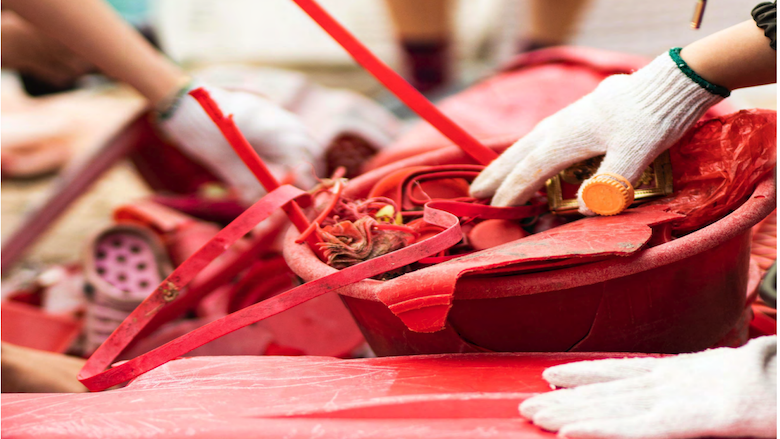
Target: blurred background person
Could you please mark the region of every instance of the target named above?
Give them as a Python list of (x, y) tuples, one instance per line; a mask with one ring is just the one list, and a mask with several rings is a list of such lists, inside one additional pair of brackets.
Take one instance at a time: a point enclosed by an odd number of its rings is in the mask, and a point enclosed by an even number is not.
[(18, 71), (21, 76), (28, 94), (35, 96), (53, 92), (73, 89), (76, 80), (94, 69), (93, 65), (79, 56), (62, 44), (44, 34), (13, 12), (8, 10), (3, 10), (1, 14), (2, 22), (0, 27), (2, 35), (2, 68)]
[[(437, 88), (448, 82), (451, 78), (454, 38), (453, 10), (458, 4), (450, 0), (386, 0), (399, 44), (402, 50), (404, 66), (408, 79), (419, 91), (426, 92)], [(530, 0), (527, 18), (524, 10), (520, 20), (528, 24), (516, 43), (516, 53), (524, 52), (568, 43), (575, 34), (577, 25), (590, 2), (589, 0), (558, 0), (554, 1)]]

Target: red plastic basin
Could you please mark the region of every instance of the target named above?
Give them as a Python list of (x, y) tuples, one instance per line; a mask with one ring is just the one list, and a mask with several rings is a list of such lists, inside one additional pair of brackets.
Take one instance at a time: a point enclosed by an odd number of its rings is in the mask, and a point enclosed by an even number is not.
[[(412, 332), (376, 297), (379, 290), (397, 288), (405, 275), (388, 281), (365, 280), (338, 290), (373, 350), (379, 356), (484, 351), (520, 352), (591, 351), (677, 353), (701, 350), (715, 345), (739, 324), (743, 324), (750, 253), (751, 228), (774, 210), (776, 193), (774, 177), (770, 175), (758, 185), (752, 197), (734, 212), (713, 224), (675, 240), (641, 251), (631, 257), (619, 257), (574, 267), (520, 275), (465, 276), (457, 280), (453, 304), (444, 329), (431, 333)], [(351, 182), (345, 196), (364, 197), (380, 177), (409, 166), (474, 163), (455, 146), (406, 159), (369, 172)], [(305, 246), (293, 243), (298, 234), (291, 230), (285, 240), (285, 259), (293, 271), (307, 281), (332, 273), (334, 269), (321, 262)]]

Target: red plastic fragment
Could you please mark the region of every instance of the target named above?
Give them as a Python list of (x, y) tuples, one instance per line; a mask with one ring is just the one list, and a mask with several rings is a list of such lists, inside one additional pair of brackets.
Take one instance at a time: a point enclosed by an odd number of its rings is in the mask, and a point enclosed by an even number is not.
[(388, 271), (388, 266), (404, 266), (450, 247), (462, 238), (457, 218), (451, 214), (431, 208), (426, 208), (424, 217), (427, 221), (447, 229), (434, 239), (414, 244), (391, 253), (351, 266), (320, 279), (292, 289), (267, 300), (241, 310), (203, 326), (154, 350), (112, 368), (104, 371), (159, 310), (176, 297), (181, 289), (202, 269), (212, 261), (228, 246), (270, 215), (272, 211), (306, 194), (290, 186), (282, 186), (264, 197), (214, 237), (200, 250), (177, 268), (122, 324), (90, 358), (79, 374), (79, 380), (90, 390), (103, 390), (133, 378), (220, 337), (350, 284)]
[(698, 229), (719, 219), (742, 204), (751, 194), (757, 183), (776, 167), (777, 119), (775, 110), (740, 110), (742, 111), (701, 122), (694, 127), (669, 150), (674, 180), (674, 194), (650, 204), (664, 206), (667, 210), (685, 215), (685, 219), (674, 226), (676, 231), (687, 232)]
[(639, 251), (652, 235), (651, 226), (679, 219), (680, 215), (657, 211), (643, 211), (634, 209), (620, 216), (587, 218), (519, 240), (410, 273), (377, 286), (376, 296), (382, 302), (414, 332), (436, 332), (443, 328), (452, 303), (456, 280), (467, 273), (502, 271), (512, 271), (512, 267), (531, 262), (608, 256), (629, 255)]
[(490, 219), (477, 224), (473, 228), (468, 234), (469, 244), (476, 250), (483, 250), (514, 241), (529, 235), (520, 225), (517, 221), (494, 219)]
[(4, 301), (0, 304), (2, 327), (2, 341), (18, 345), (51, 352), (62, 353), (66, 352), (81, 332), (82, 322), (72, 317), (65, 315), (58, 315), (47, 313), (40, 308), (24, 303), (12, 301)]

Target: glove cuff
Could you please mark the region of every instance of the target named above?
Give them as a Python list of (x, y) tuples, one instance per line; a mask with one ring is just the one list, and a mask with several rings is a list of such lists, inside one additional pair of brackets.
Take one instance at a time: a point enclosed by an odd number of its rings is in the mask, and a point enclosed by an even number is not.
[[(670, 51), (659, 56), (648, 65), (621, 80), (617, 74), (612, 82), (616, 86), (610, 90), (613, 100), (617, 102), (623, 101), (632, 107), (631, 109), (654, 119), (656, 124), (663, 129), (664, 142), (660, 142), (667, 146), (681, 137), (683, 133), (702, 117), (707, 110), (724, 99), (722, 95), (713, 93), (687, 75), (673, 58)], [(656, 138), (654, 143), (659, 143), (657, 128), (646, 127), (653, 132), (648, 134)], [(609, 82), (611, 78), (608, 78), (605, 83)], [(688, 67), (689, 72), (694, 74)]]
[(682, 48), (676, 47), (669, 50), (669, 55), (681, 71), (689, 78), (704, 89), (713, 94), (726, 98), (730, 96), (730, 91), (725, 87), (711, 83), (700, 76), (692, 69), (688, 65), (681, 57), (680, 54)]
[(183, 85), (157, 103), (153, 110), (154, 116), (157, 122), (162, 122), (170, 118), (181, 104), (183, 97), (191, 90), (197, 87), (194, 80), (190, 78), (187, 78)]

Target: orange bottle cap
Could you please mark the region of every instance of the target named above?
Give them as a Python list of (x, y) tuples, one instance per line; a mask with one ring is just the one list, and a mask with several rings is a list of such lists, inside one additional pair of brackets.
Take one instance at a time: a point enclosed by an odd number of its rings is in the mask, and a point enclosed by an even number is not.
[(586, 183), (582, 190), (582, 198), (586, 206), (595, 213), (599, 215), (607, 216), (619, 214), (633, 203), (634, 199), (634, 189), (630, 182), (621, 176), (616, 174), (604, 173), (595, 176)]

